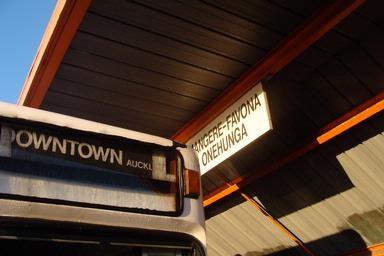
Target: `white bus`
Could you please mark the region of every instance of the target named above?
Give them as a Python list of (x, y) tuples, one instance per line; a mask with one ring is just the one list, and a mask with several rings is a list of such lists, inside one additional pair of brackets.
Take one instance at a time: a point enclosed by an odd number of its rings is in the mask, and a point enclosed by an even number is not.
[(185, 255), (201, 256), (206, 254), (204, 219), (198, 162), (193, 151), (170, 140), (108, 125), (36, 109), (0, 103), (0, 246), (4, 255), (30, 255), (34, 252), (40, 255)]

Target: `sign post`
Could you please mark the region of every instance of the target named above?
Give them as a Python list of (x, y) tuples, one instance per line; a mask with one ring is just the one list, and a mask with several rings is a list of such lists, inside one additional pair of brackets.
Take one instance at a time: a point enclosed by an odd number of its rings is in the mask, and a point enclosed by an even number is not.
[(202, 175), (237, 152), (268, 131), (272, 129), (272, 125), (265, 92), (263, 91), (261, 82), (251, 89), (238, 100), (212, 121), (187, 142), (187, 145), (195, 149), (198, 154), (199, 163)]

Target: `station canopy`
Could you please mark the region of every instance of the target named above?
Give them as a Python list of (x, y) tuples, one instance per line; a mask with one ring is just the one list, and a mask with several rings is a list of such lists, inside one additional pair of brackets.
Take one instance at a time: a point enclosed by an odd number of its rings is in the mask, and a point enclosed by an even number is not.
[(384, 90), (384, 2), (379, 0), (362, 1), (352, 0), (327, 1), (283, 0), (261, 0), (153, 1), (95, 0), (91, 1), (59, 0), (19, 98), (19, 104), (35, 107), (169, 138), (185, 143), (205, 126), (248, 91), (261, 82), (267, 97), (272, 129), (203, 175), (202, 180), (206, 216), (209, 255), (364, 255), (357, 253), (372, 252), (383, 248), (384, 236), (384, 132), (383, 106)]

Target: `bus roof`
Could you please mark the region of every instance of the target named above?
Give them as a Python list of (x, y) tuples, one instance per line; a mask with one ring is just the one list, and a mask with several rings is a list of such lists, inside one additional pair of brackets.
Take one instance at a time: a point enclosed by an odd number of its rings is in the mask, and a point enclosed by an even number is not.
[(152, 135), (113, 126), (96, 122), (74, 117), (38, 109), (0, 102), (0, 116), (11, 118), (15, 118), (44, 123), (78, 130), (91, 132), (108, 135), (125, 137), (126, 138), (149, 143), (157, 144), (163, 146), (173, 146), (173, 141), (171, 140)]

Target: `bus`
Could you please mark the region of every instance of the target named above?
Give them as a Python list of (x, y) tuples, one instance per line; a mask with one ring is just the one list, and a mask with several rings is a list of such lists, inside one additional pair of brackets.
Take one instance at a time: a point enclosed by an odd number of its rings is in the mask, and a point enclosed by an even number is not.
[(3, 255), (29, 255), (33, 254), (46, 255), (181, 255), (202, 256), (206, 255), (206, 239), (199, 168), (195, 152), (183, 145), (164, 138), (47, 111), (4, 103), (0, 103), (0, 244)]

